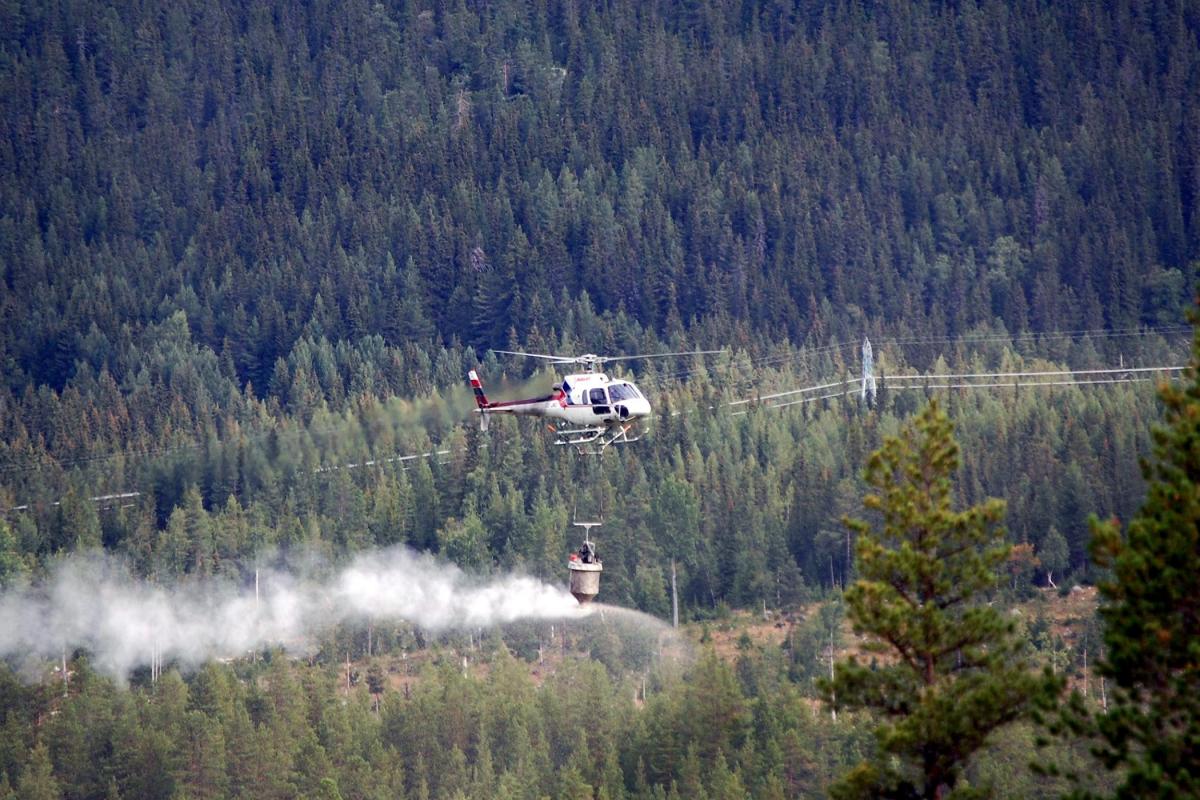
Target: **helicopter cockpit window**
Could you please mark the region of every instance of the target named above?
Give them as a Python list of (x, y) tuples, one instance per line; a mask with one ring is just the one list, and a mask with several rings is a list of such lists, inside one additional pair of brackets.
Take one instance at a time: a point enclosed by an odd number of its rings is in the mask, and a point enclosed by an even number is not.
[(605, 396), (605, 392), (603, 388), (594, 388), (590, 390), (589, 397), (589, 402), (593, 405), (604, 405), (608, 403)]
[(638, 398), (631, 384), (623, 383), (616, 383), (609, 386), (609, 391), (610, 397), (613, 402), (636, 399)]

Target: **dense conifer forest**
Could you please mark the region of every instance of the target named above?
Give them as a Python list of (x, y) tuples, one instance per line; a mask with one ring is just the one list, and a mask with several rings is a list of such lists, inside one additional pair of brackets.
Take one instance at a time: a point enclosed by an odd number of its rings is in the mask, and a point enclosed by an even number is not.
[[(0, 588), (36, 582), (68, 554), (102, 548), (154, 583), (213, 578), (245, 583), (262, 553), (314, 552), (331, 563), (400, 544), (482, 574), (520, 572), (559, 584), (575, 518), (602, 515), (603, 600), (669, 621), (673, 566), (684, 623), (721, 625), (736, 608), (790, 616), (786, 649), (746, 640), (731, 659), (700, 643), (685, 680), (623, 640), (558, 632), (568, 659), (534, 680), (526, 667), (548, 631), (507, 630), (464, 641), (397, 627), (368, 643), (366, 627), (325, 632), (307, 663), (284, 656), (132, 678), (129, 692), (71, 652), (69, 690), (0, 669), (0, 796), (39, 797), (814, 797), (873, 748), (866, 716), (828, 717), (816, 680), (842, 631), (839, 592), (856, 581), (855, 536), (841, 520), (861, 513), (866, 459), (936, 393), (962, 449), (954, 485), (963, 504), (1006, 500), (1003, 601), (1025, 603), (1108, 576), (1089, 556), (1089, 514), (1130, 520), (1147, 494), (1139, 464), (1163, 409), (1151, 383), (956, 390), (902, 388), (895, 376), (1185, 365), (1189, 352), (1188, 309), (1200, 268), (1200, 7), (1191, 2), (644, 2), (571, 0), (119, 3), (8, 0), (0, 15)], [(538, 423), (500, 418), (480, 433), (463, 380), (477, 366), (495, 396), (547, 390), (553, 375), (488, 349), (619, 355), (705, 348), (720, 354), (632, 364), (628, 370), (656, 406), (647, 438), (588, 459), (557, 446)], [(966, 774), (1018, 798), (1064, 787), (1027, 771), (1033, 735), (1025, 722), (995, 738)], [(851, 395), (777, 409), (742, 400), (858, 376), (863, 336), (874, 342), (879, 393), (870, 405)], [(1030, 661), (1090, 676), (1058, 629), (1039, 616), (1021, 622)], [(389, 677), (411, 650), (425, 659), (403, 691)], [(368, 677), (337, 693), (346, 656)], [(1072, 636), (1099, 644), (1099, 622), (1087, 614)], [(457, 655), (466, 647), (487, 670), (463, 674)], [(1068, 764), (1087, 748), (1068, 741), (1056, 755)]]

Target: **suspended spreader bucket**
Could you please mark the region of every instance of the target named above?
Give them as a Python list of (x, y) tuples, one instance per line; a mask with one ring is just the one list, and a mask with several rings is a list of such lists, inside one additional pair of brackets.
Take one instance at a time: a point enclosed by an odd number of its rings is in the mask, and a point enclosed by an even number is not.
[(600, 577), (602, 570), (602, 564), (597, 560), (591, 563), (584, 563), (573, 553), (568, 564), (570, 575), (570, 582), (569, 591), (581, 605), (587, 603), (594, 599), (599, 593)]

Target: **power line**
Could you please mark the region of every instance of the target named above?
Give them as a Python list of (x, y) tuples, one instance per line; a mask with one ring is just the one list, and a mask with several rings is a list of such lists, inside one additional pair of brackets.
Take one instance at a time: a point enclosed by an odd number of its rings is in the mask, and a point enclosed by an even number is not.
[[(897, 337), (879, 340), (880, 345), (909, 346), (1002, 342), (1057, 341), (1087, 338), (1106, 339), (1151, 336), (1168, 336), (1193, 330), (1190, 325), (1170, 325), (1155, 327), (1112, 329), (1087, 329), (1045, 332), (966, 334), (961, 336)], [(57, 459), (47, 453), (36, 462), (10, 462), (0, 466), (0, 475), (57, 467), (61, 469), (97, 464), (117, 459), (142, 460), (195, 451), (213, 444), (214, 439), (204, 441), (184, 442), (172, 446), (139, 450), (116, 451)], [(854, 347), (856, 342), (833, 342), (822, 346), (802, 347), (794, 351), (746, 359), (756, 372), (775, 365), (807, 361)], [(843, 381), (735, 401), (726, 405), (746, 404), (845, 385), (852, 381)], [(690, 377), (696, 370), (692, 366), (650, 376), (639, 382), (656, 388), (665, 382)], [(240, 434), (242, 443), (251, 443), (272, 435), (285, 436), (302, 429), (270, 429)], [(340, 425), (306, 431), (310, 436), (339, 432)], [(902, 388), (889, 382), (912, 376), (888, 376), (889, 388)], [(1075, 370), (1058, 374), (1078, 374), (1087, 370)], [(227, 446), (227, 441), (215, 440), (216, 446)], [(1016, 373), (997, 373), (997, 377)], [(782, 407), (789, 404), (777, 403), (774, 407)], [(1113, 372), (1129, 371), (1116, 368)]]
[(1129, 367), (1063, 370), (979, 373), (960, 373), (921, 375), (896, 375), (888, 376), (887, 380), (964, 379), (1014, 377), (1055, 376), (1085, 374), (1128, 374), (1155, 372), (1170, 372), (1181, 371), (1187, 368), (1182, 366), (1164, 366), (1162, 367)]
[[(132, 501), (142, 495), (140, 491), (128, 491), (90, 497), (89, 500), (98, 505), (101, 509), (120, 508), (127, 508), (136, 504)], [(4, 509), (3, 513), (26, 511), (30, 509), (30, 504), (23, 504)], [(59, 507), (62, 501), (54, 501), (46, 504), (51, 507)], [(132, 502), (121, 502), (127, 500)]]
[[(1153, 381), (1149, 373), (1174, 373), (1171, 379), (1179, 379), (1179, 373), (1188, 368), (1183, 366), (1153, 366), (1149, 367), (1132, 367), (978, 373), (946, 373), (893, 376), (890, 380), (906, 382), (902, 385), (887, 383), (888, 390), (939, 389), (1027, 388), (1125, 384)], [(777, 409), (848, 396), (860, 392), (857, 380), (848, 379), (722, 403), (725, 408), (754, 403), (765, 409)], [(312, 473), (319, 474), (396, 463), (404, 464), (419, 459), (441, 458), (455, 452), (449, 449), (437, 449), (424, 452), (315, 468)], [(1121, 375), (1114, 378), (1090, 378), (1054, 381), (996, 381), (1000, 378), (1039, 377)], [(88, 499), (97, 503), (130, 500), (141, 496), (141, 492), (134, 491), (95, 496)], [(840, 390), (779, 403), (770, 401), (802, 394), (806, 395), (832, 388)], [(5, 509), (5, 513), (29, 510), (30, 505), (24, 504)], [(732, 412), (730, 416), (741, 416), (750, 413), (748, 409)], [(988, 378), (989, 382), (950, 382)], [(134, 503), (119, 503), (118, 508), (128, 507)], [(59, 506), (61, 501), (54, 501), (50, 506)], [(937, 384), (930, 381), (946, 381)]]
[[(331, 465), (317, 468), (312, 471), (317, 474), (341, 470), (348, 470), (379, 465), (397, 463), (403, 463), (423, 458), (427, 459), (437, 456), (449, 455), (453, 451), (446, 449), (409, 455), (395, 456), (383, 459), (373, 459), (358, 463), (350, 463), (342, 465)], [(486, 446), (486, 442), (479, 446)]]
[[(1189, 324), (1110, 329), (1084, 329), (1042, 332), (964, 334), (959, 336), (902, 336), (876, 340), (876, 346), (910, 347), (955, 344), (1018, 343), (1068, 341), (1082, 339), (1115, 339), (1157, 336), (1168, 337), (1193, 331)], [(844, 341), (813, 347), (801, 346), (788, 352), (748, 358), (750, 365), (757, 369), (802, 362), (841, 351), (848, 351), (859, 345), (858, 341)], [(691, 376), (696, 370), (692, 366), (657, 374), (642, 381), (648, 386), (657, 386), (668, 380), (678, 380)]]
[[(1152, 367), (1136, 367), (981, 373), (945, 373), (922, 375), (905, 375), (889, 377), (885, 385), (888, 390), (1006, 388), (1031, 388), (1053, 386), (1078, 386), (1149, 382), (1155, 380), (1148, 373), (1173, 373), (1170, 378), (1177, 379), (1185, 366), (1156, 366)], [(855, 394), (857, 381), (846, 380), (750, 398), (745, 398), (724, 403), (728, 407), (761, 402), (761, 408), (775, 409)], [(1054, 381), (1039, 380), (1025, 381), (997, 381), (1003, 378), (1077, 376), (1122, 375), (1117, 378), (1088, 378)], [(810, 397), (804, 397), (786, 402), (762, 402), (843, 386), (852, 386), (848, 389)], [(986, 378), (989, 382), (962, 382)], [(745, 410), (733, 414), (746, 414)], [(901, 382), (893, 385), (893, 379)]]

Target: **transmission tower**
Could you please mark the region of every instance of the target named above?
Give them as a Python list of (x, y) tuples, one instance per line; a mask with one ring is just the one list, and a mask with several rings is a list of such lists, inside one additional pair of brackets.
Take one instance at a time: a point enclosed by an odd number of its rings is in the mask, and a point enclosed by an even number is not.
[(876, 383), (873, 371), (873, 357), (872, 348), (868, 338), (864, 336), (862, 351), (862, 365), (863, 373), (862, 380), (861, 399), (874, 407), (876, 394)]

